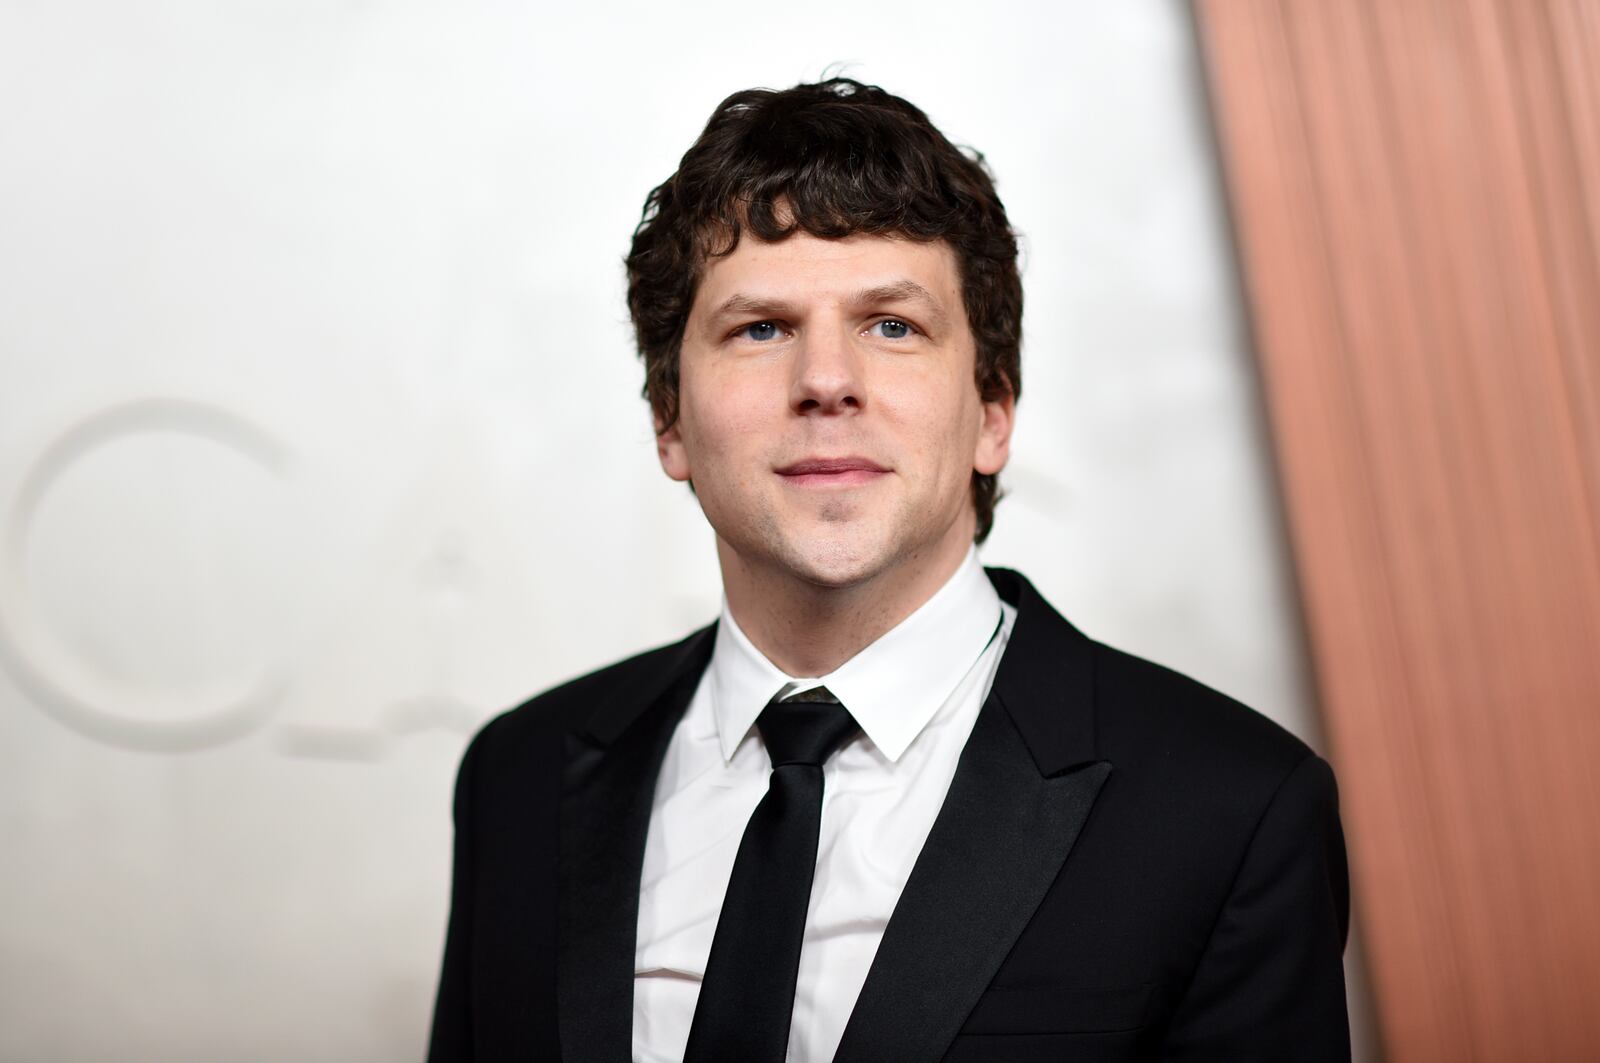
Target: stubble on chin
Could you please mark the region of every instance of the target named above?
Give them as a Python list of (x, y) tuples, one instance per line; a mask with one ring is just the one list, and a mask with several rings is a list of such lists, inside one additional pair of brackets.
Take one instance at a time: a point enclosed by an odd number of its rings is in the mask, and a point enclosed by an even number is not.
[(765, 527), (773, 558), (793, 578), (822, 589), (843, 589), (863, 583), (878, 574), (890, 559), (882, 558), (882, 529), (878, 522), (864, 516), (858, 507), (845, 500), (825, 502), (808, 520), (787, 523), (774, 519)]

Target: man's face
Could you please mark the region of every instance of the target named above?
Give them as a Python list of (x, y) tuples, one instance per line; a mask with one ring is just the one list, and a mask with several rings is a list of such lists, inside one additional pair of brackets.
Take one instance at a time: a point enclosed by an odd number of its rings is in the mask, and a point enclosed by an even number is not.
[(818, 586), (850, 587), (905, 565), (932, 564), (963, 554), (976, 526), (969, 493), (972, 473), (998, 473), (1007, 461), (1013, 402), (981, 402), (975, 383), (975, 346), (964, 309), (956, 259), (948, 245), (864, 234), (830, 241), (798, 233), (777, 243), (743, 237), (733, 253), (709, 261), (688, 318), (680, 356), (679, 420), (657, 442), (663, 469), (676, 480), (690, 480), (722, 547), (752, 571), (794, 577)]

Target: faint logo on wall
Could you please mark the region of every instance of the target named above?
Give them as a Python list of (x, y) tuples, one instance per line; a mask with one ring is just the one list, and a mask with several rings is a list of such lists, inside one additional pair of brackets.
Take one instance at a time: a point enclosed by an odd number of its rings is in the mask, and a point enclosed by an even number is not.
[[(0, 557), (0, 662), (38, 709), (81, 736), (116, 748), (179, 753), (213, 748), (262, 730), (281, 709), (290, 683), (291, 661), (265, 660), (229, 695), (196, 704), (174, 704), (171, 697), (151, 712), (148, 700), (109, 697), (89, 680), (86, 666), (48, 638), (22, 575), (29, 543), (47, 494), (87, 458), (128, 439), (154, 433), (225, 452), (281, 483), (294, 475), (295, 461), (289, 447), (271, 432), (239, 414), (216, 405), (173, 398), (153, 398), (116, 405), (83, 418), (51, 442), (27, 468), (5, 522)], [(398, 738), (429, 729), (469, 734), (482, 718), (480, 710), (448, 694), (427, 693), (379, 705), (367, 724), (345, 725), (298, 722), (278, 725), (273, 746), (289, 756), (368, 761), (382, 758)], [(448, 584), (471, 567), (458, 543), (446, 539), (418, 570), (430, 581)]]

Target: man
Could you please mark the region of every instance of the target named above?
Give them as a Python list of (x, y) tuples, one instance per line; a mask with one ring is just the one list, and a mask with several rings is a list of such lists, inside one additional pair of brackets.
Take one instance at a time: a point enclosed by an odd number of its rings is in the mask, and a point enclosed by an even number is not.
[(1326, 764), (1276, 725), (1192, 680), (1089, 640), (1059, 616), (1019, 574), (979, 568), (973, 546), (989, 531), (1020, 389), (1020, 294), (1015, 240), (985, 167), (950, 144), (913, 105), (873, 87), (839, 79), (780, 92), (739, 92), (721, 105), (675, 175), (651, 193), (628, 260), (629, 294), (664, 471), (691, 485), (714, 531), (726, 597), (719, 622), (679, 642), (570, 682), (489, 723), (466, 752), (457, 787), (454, 898), (429, 1058), (436, 1060), (898, 1061), (1348, 1058), (1341, 954), (1347, 927), (1346, 871), (1333, 777)]

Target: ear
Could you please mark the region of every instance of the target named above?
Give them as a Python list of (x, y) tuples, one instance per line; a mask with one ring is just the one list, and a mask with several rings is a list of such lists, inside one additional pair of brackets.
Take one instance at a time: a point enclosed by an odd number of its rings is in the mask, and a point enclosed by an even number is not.
[(1008, 462), (1010, 441), (1014, 423), (1015, 396), (1008, 390), (1001, 399), (981, 402), (981, 413), (982, 417), (973, 460), (974, 472), (989, 475), (998, 474)]
[(663, 427), (661, 419), (657, 417), (654, 423), (658, 456), (663, 470), (671, 479), (682, 482), (690, 480), (691, 473), (688, 458), (682, 439), (680, 429), (681, 421), (675, 420), (670, 427)]

